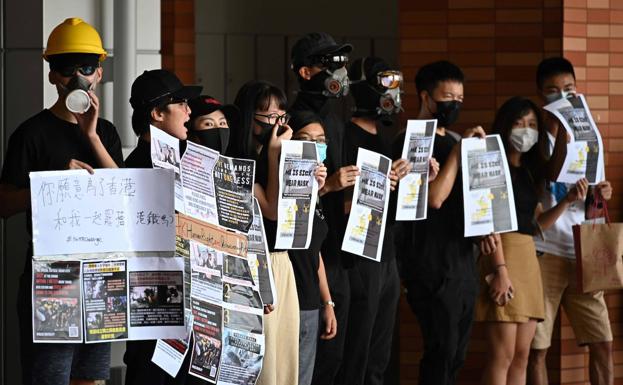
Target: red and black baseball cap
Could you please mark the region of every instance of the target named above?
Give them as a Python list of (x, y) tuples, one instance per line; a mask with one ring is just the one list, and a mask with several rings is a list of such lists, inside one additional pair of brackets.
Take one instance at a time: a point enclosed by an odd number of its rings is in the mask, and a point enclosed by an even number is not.
[(189, 100), (195, 98), (203, 91), (201, 86), (184, 86), (177, 76), (171, 72), (163, 69), (145, 71), (132, 83), (130, 103), (135, 110), (147, 108), (152, 108), (159, 105), (168, 100)]
[(192, 129), (195, 119), (201, 116), (207, 115), (218, 110), (222, 112), (230, 125), (238, 121), (240, 114), (239, 110), (235, 105), (229, 104), (224, 105), (216, 99), (208, 95), (202, 95), (189, 100), (188, 103), (191, 110), (190, 120), (187, 122), (187, 126)]

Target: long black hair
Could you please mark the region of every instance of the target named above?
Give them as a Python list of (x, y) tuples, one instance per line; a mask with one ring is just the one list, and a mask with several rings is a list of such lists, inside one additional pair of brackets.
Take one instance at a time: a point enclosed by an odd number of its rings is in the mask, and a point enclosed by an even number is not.
[(275, 102), (279, 108), (285, 111), (287, 108), (287, 98), (285, 92), (275, 85), (266, 81), (261, 81), (253, 80), (243, 85), (237, 94), (234, 103), (240, 110), (240, 120), (231, 126), (231, 138), (227, 153), (230, 156), (251, 159), (257, 159), (258, 155), (256, 152), (253, 135), (254, 119), (256, 110), (267, 110), (270, 106), (271, 102)]
[(511, 147), (510, 136), (514, 123), (531, 112), (533, 112), (537, 121), (537, 126), (539, 135), (537, 143), (527, 152), (521, 155), (522, 165), (526, 167), (534, 180), (535, 185), (538, 189), (544, 184), (547, 159), (547, 154), (549, 143), (549, 139), (545, 128), (542, 121), (540, 110), (536, 104), (529, 99), (524, 97), (515, 96), (507, 100), (497, 111), (492, 127), (492, 134), (498, 134), (501, 136), (507, 155)]

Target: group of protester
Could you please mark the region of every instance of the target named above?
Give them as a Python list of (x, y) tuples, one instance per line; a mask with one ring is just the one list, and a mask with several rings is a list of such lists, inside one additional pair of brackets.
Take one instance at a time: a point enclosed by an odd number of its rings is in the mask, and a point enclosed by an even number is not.
[[(173, 73), (160, 69), (144, 71), (131, 86), (132, 127), (139, 139), (135, 150), (123, 161), (120, 139), (113, 124), (99, 117), (99, 101), (95, 93), (106, 55), (97, 32), (81, 19), (67, 19), (51, 33), (44, 56), (50, 67), (49, 80), (58, 90), (57, 103), (23, 122), (11, 136), (0, 182), (1, 216), (30, 211), (29, 171), (108, 168), (151, 168), (150, 127), (155, 127), (183, 141), (190, 140), (230, 156), (256, 160), (254, 195), (261, 206), (279, 304), (265, 306), (265, 356), (259, 384), (382, 384), (390, 360), (401, 283), (423, 334), (424, 350), (419, 369), (420, 385), (453, 384), (463, 363), (473, 322), (484, 321), (489, 355), (483, 375), (483, 384), (524, 384), (547, 384), (545, 359), (559, 305), (564, 306), (579, 343), (589, 346), (591, 384), (613, 384), (612, 335), (603, 293), (579, 294), (576, 289), (572, 225), (601, 215), (601, 207), (590, 204), (595, 197), (608, 201), (613, 191), (607, 180), (591, 188), (583, 178), (574, 185), (554, 182), (566, 151), (567, 136), (559, 122), (527, 97), (515, 96), (501, 105), (489, 130), (477, 126), (458, 134), (449, 129), (457, 121), (464, 99), (464, 75), (459, 67), (444, 60), (421, 66), (414, 80), (421, 109), (414, 119), (438, 119), (433, 154), (430, 164), (428, 216), (424, 221), (395, 222), (395, 197), (392, 193), (380, 263), (341, 251), (341, 245), (357, 175), (356, 154), (359, 147), (393, 158), (389, 179), (393, 191), (410, 169), (409, 161), (401, 158), (405, 130), (393, 137), (395, 117), (401, 110), (402, 73), (379, 57), (366, 57), (349, 62), (350, 44), (339, 44), (327, 33), (310, 33), (298, 40), (291, 50), (291, 65), (300, 87), (295, 99), (289, 102), (283, 90), (267, 81), (251, 80), (240, 89), (233, 105), (225, 105), (202, 93), (202, 87), (183, 85)], [(475, 238), (464, 238), (460, 156), (461, 138), (484, 137), (486, 132), (501, 135), (511, 173), (518, 224), (518, 231)], [(32, 344), (31, 247), (21, 282), (19, 306), (24, 384), (90, 384), (109, 377), (110, 344)], [(283, 140), (315, 141), (321, 159), (315, 172), (320, 198), (314, 211), (312, 242), (307, 250), (274, 250), (277, 222), (278, 163)], [(130, 341), (125, 354), (126, 384), (195, 384), (203, 381), (188, 375), (189, 356), (175, 379), (151, 362), (156, 341)], [(548, 58), (536, 68), (536, 89), (542, 105), (576, 92), (574, 68), (565, 58)], [(84, 84), (89, 106), (85, 113), (72, 112), (66, 100), (77, 84)], [(347, 94), (355, 103), (351, 114), (344, 108)]]

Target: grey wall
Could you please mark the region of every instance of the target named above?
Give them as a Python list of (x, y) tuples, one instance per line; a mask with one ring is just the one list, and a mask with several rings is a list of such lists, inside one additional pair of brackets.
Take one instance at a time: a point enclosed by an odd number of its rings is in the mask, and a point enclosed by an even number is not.
[(271, 81), (288, 91), (289, 97), (297, 87), (295, 79), (289, 69), (289, 54), (292, 44), (302, 35), (308, 32), (321, 31), (330, 33), (339, 41), (348, 41), (354, 45), (353, 58), (372, 54), (383, 57), (392, 64), (397, 64), (398, 12), (398, 2), (394, 0), (382, 2), (371, 0), (320, 0), (313, 2), (306, 2), (287, 0), (200, 0), (195, 2), (196, 60), (197, 82), (204, 86), (204, 91), (226, 102), (232, 102), (239, 87), (250, 79), (262, 79)]
[[(41, 0), (21, 0), (19, 1), (4, 1), (2, 20), (3, 38), (2, 73), (1, 95), (2, 117), (1, 122), (2, 144), (0, 152), (3, 160), (9, 136), (22, 121), (41, 110), (43, 99), (43, 90), (41, 86), (41, 80), (43, 76), (41, 61), (41, 42), (43, 19)], [(2, 231), (1, 264), (3, 322), (2, 327), (2, 344), (5, 372), (3, 376), (5, 384), (16, 384), (20, 382), (18, 330), (16, 303), (18, 280), (23, 270), (28, 240), (25, 231), (25, 216), (22, 214), (5, 221)]]

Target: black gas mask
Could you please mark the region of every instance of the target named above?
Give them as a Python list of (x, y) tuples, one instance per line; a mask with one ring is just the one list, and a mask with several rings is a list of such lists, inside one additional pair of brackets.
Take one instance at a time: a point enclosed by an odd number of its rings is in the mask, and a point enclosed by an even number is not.
[(402, 111), (401, 100), (401, 86), (403, 82), (403, 76), (400, 71), (388, 70), (377, 72), (372, 80), (366, 77), (364, 66), (367, 59), (364, 58), (361, 62), (361, 79), (351, 82), (351, 86), (356, 105), (355, 116), (366, 116), (373, 117), (384, 122), (391, 122), (390, 115), (395, 115)]
[(303, 82), (301, 86), (302, 91), (313, 94), (321, 94), (326, 97), (331, 98), (338, 98), (347, 95), (349, 91), (349, 80), (347, 71), (345, 67), (348, 61), (348, 57), (342, 54), (340, 55), (326, 55), (313, 58), (312, 62), (316, 65), (323, 67), (322, 71), (312, 76), (310, 80)]

